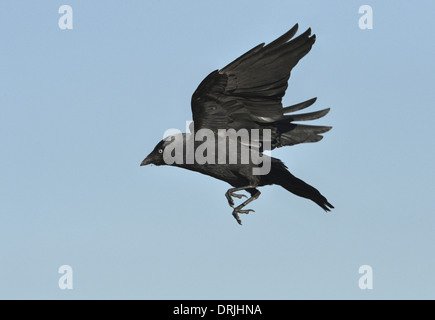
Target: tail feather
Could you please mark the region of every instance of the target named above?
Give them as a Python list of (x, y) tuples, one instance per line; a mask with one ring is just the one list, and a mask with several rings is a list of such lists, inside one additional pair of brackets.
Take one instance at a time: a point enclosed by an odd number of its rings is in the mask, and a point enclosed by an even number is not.
[(317, 204), (326, 211), (329, 211), (335, 207), (315, 188), (298, 178), (294, 176), (288, 171), (286, 166), (282, 162), (278, 160), (279, 162), (272, 165), (272, 170), (276, 172), (271, 172), (273, 177), (274, 183), (280, 185), (287, 190), (296, 195), (302, 197), (306, 198), (311, 200)]

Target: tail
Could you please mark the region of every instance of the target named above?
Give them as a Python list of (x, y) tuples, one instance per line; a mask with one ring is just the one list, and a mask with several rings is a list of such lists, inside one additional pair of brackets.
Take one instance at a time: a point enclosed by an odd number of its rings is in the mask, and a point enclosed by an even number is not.
[(272, 168), (271, 172), (273, 179), (273, 183), (281, 186), (287, 190), (298, 196), (306, 198), (311, 200), (317, 204), (326, 211), (330, 211), (334, 206), (330, 203), (327, 200), (317, 189), (306, 183), (300, 179), (292, 175), (287, 169), (287, 168), (280, 160), (276, 159), (279, 162), (273, 161), (272, 164)]

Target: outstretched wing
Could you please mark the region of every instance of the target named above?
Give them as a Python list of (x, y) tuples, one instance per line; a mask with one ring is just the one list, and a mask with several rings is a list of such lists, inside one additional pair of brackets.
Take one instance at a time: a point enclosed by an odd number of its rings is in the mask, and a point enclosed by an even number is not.
[(263, 43), (255, 47), (223, 68), (212, 72), (204, 79), (193, 94), (191, 104), (195, 130), (207, 128), (217, 132), (218, 129), (272, 129), (272, 148), (300, 143), (318, 141), (323, 137), (318, 134), (328, 131), (331, 127), (302, 125), (293, 123), (293, 121), (310, 120), (323, 117), (330, 109), (304, 114), (294, 115), (287, 114), (306, 108), (315, 102), (315, 98), (293, 106), (283, 108), (281, 101), (287, 88), (291, 71), (301, 58), (309, 52), (315, 41), (315, 35), (311, 35), (311, 28), (297, 37), (291, 40), (297, 31), (297, 23), (293, 28), (274, 41), (267, 45)]

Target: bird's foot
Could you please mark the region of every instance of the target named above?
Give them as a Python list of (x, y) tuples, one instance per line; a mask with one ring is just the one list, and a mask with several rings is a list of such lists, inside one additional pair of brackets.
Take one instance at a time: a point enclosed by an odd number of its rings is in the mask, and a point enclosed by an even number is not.
[(232, 214), (239, 224), (242, 225), (242, 222), (238, 214), (249, 214), (249, 212), (256, 212), (252, 209), (242, 209), (238, 207), (236, 207), (233, 211), (233, 213)]
[(233, 197), (237, 197), (235, 198), (242, 199), (243, 197), (247, 198), (247, 196), (242, 194), (237, 194), (228, 190), (225, 194), (229, 204), (232, 207), (234, 207), (234, 202), (232, 198)]

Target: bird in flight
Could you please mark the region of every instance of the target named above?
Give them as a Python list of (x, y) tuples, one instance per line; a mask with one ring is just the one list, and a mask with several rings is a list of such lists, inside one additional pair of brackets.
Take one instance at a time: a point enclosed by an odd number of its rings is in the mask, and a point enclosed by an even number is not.
[[(241, 224), (240, 214), (247, 214), (255, 210), (243, 208), (261, 195), (257, 188), (266, 185), (279, 185), (294, 194), (311, 200), (327, 212), (334, 207), (318, 190), (290, 173), (282, 161), (264, 154), (263, 151), (301, 143), (316, 142), (324, 138), (321, 134), (329, 131), (332, 127), (299, 124), (295, 122), (318, 119), (326, 115), (330, 108), (308, 113), (294, 113), (312, 105), (317, 100), (314, 98), (291, 106), (283, 107), (282, 102), (291, 72), (300, 59), (310, 51), (315, 41), (315, 35), (311, 35), (311, 28), (294, 38), (298, 28), (297, 23), (293, 28), (269, 44), (262, 43), (253, 48), (223, 68), (212, 72), (203, 80), (193, 94), (191, 101), (191, 108), (193, 116), (193, 125), (190, 133), (182, 133), (161, 140), (150, 154), (141, 162), (141, 166), (150, 164), (159, 165), (171, 165), (198, 172), (229, 183), (232, 187), (225, 193), (228, 203), (233, 209), (232, 213), (237, 222)], [(239, 136), (235, 136), (236, 143), (219, 149), (217, 140), (227, 142), (231, 138), (227, 135), (221, 140), (222, 132), (248, 132), (250, 140), (241, 140)], [(256, 151), (263, 162), (251, 160), (241, 162), (243, 150)], [(233, 198), (240, 199), (246, 195), (235, 193), (239, 191), (247, 191), (251, 196), (236, 207)], [(203, 148), (204, 134), (198, 139), (198, 133), (204, 131), (212, 133), (205, 139), (212, 144), (210, 148)], [(174, 153), (181, 151), (182, 156), (176, 161), (167, 161)], [(227, 161), (231, 154), (235, 155), (236, 162)], [(216, 160), (220, 156), (218, 150), (224, 153), (223, 161)], [(259, 170), (263, 167), (267, 169), (259, 173), (254, 173), (255, 168)], [(195, 158), (199, 154), (205, 157), (207, 161)], [(255, 129), (258, 134), (255, 140), (254, 135)]]

